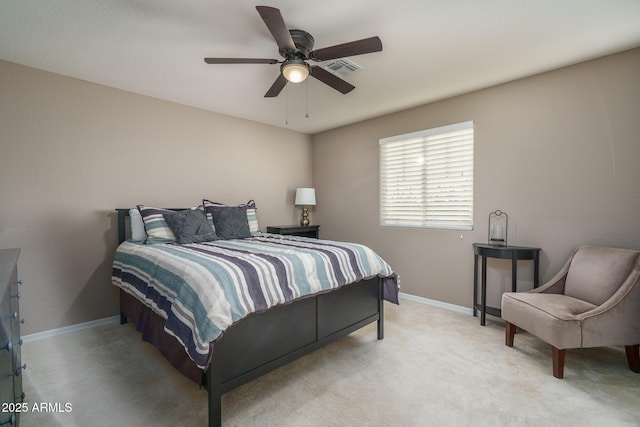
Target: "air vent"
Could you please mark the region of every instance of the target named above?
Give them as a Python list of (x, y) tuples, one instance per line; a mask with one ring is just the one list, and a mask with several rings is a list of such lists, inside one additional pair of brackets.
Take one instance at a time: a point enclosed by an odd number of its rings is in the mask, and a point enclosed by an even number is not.
[(363, 68), (363, 67), (348, 60), (344, 59), (338, 59), (328, 62), (324, 67), (324, 68), (338, 75), (343, 76), (359, 70)]

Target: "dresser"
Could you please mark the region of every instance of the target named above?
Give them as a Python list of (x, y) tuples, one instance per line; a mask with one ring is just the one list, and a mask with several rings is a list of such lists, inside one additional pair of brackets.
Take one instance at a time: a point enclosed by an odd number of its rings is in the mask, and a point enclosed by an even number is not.
[(15, 426), (19, 425), (19, 415), (23, 408), (24, 396), (22, 385), (22, 372), (26, 367), (21, 360), (21, 349), (22, 341), (20, 337), (20, 326), (22, 321), (20, 317), (19, 308), (20, 291), (17, 273), (17, 263), (20, 249), (0, 249), (0, 315), (1, 319), (0, 334), (0, 425), (8, 425)]

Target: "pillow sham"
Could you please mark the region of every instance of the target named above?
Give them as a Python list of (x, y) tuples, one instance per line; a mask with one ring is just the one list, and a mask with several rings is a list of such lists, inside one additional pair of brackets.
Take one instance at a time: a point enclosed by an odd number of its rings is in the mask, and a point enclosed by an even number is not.
[[(247, 219), (249, 224), (250, 232), (252, 236), (259, 234), (259, 226), (257, 216), (257, 209), (254, 200), (250, 200), (245, 204), (239, 206), (239, 207), (246, 206), (247, 210)], [(207, 218), (214, 229), (216, 229), (210, 212), (207, 212), (207, 207), (210, 206), (232, 206), (221, 203), (215, 202), (205, 199), (203, 199), (202, 206), (204, 207), (207, 214)]]
[(139, 211), (136, 207), (129, 210), (130, 224), (131, 240), (136, 241), (144, 242), (147, 237), (145, 230), (143, 221)]
[(173, 243), (177, 242), (176, 237), (164, 218), (164, 213), (172, 213), (176, 211), (140, 205), (137, 206), (137, 207), (142, 219), (147, 237), (146, 236), (145, 243)]
[(216, 234), (207, 220), (205, 213), (201, 210), (185, 210), (183, 211), (177, 211), (169, 213), (163, 213), (163, 216), (168, 225), (175, 236), (178, 243), (183, 244), (196, 243), (217, 240)]
[(251, 234), (247, 217), (247, 206), (241, 206), (234, 207), (230, 206), (216, 206), (210, 205), (205, 208), (206, 211), (211, 213), (216, 235), (221, 239), (225, 240), (232, 239), (241, 239), (251, 237)]
[(257, 216), (257, 211), (255, 207), (255, 202), (252, 200), (247, 203), (247, 214), (250, 231), (251, 235), (255, 235), (259, 233), (259, 228)]

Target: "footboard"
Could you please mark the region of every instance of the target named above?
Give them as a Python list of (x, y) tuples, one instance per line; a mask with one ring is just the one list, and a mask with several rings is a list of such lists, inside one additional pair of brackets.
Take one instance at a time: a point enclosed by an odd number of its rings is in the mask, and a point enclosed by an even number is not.
[(206, 374), (206, 380), (209, 393), (209, 427), (221, 426), (221, 395), (270, 371), (286, 364), (350, 333), (374, 321), (378, 322), (378, 339), (383, 339), (383, 305), (381, 279), (375, 278), (346, 286), (336, 291), (300, 300), (294, 303), (276, 307), (262, 313), (251, 315), (229, 328), (221, 340), (215, 345), (211, 364)]

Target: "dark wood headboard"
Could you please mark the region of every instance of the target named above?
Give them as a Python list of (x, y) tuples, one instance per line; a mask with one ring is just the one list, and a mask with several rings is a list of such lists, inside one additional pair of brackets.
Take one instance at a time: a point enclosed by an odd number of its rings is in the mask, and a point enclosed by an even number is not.
[(116, 209), (118, 217), (117, 219), (118, 235), (118, 243), (120, 244), (126, 240), (126, 218), (129, 217), (129, 212), (130, 208), (119, 208)]

